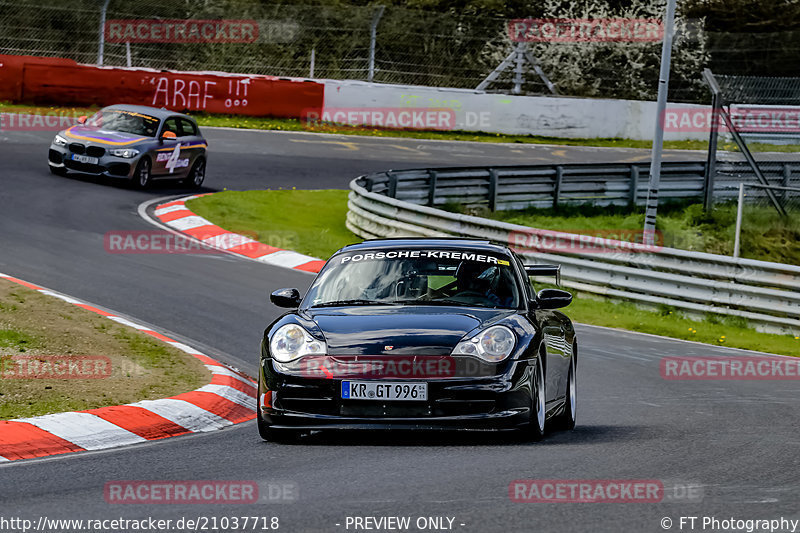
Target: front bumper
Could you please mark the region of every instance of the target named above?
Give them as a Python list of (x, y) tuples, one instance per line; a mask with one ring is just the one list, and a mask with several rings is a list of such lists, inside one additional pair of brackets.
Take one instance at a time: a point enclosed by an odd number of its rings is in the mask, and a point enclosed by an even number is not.
[(126, 159), (108, 154), (103, 148), (103, 155), (99, 155), (97, 164), (79, 162), (72, 159), (73, 152), (69, 150), (69, 145), (65, 146), (51, 144), (48, 155), (48, 163), (55, 168), (65, 168), (72, 171), (99, 176), (121, 179), (132, 179), (140, 155), (135, 158)]
[(319, 429), (461, 429), (481, 430), (512, 429), (526, 425), (530, 421), (532, 400), (531, 389), (531, 374), (534, 367), (530, 361), (515, 361), (510, 363), (503, 373), (484, 377), (428, 379), (414, 380), (428, 382), (428, 400), (416, 402), (353, 400), (341, 398), (341, 379), (320, 379), (285, 374), (277, 371), (271, 359), (264, 359), (261, 364), (259, 410), (264, 423), (276, 428)]

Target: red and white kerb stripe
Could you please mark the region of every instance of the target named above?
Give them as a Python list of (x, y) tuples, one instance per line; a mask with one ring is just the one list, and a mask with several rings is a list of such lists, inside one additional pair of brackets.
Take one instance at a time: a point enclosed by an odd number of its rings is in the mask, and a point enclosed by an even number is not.
[(165, 399), (140, 401), (132, 404), (113, 406), (77, 412), (66, 412), (0, 422), (0, 462), (54, 455), (72, 452), (110, 448), (191, 433), (211, 431), (255, 418), (256, 405), (256, 384), (249, 378), (225, 366), (195, 349), (130, 320), (105, 311), (81, 301), (1, 273), (0, 277), (99, 314), (109, 319), (152, 336), (200, 359), (212, 373), (212, 381), (201, 388)]
[(274, 247), (259, 242), (246, 236), (230, 232), (214, 224), (186, 208), (185, 202), (205, 195), (194, 195), (165, 203), (158, 206), (153, 214), (164, 224), (186, 235), (199, 240), (210, 247), (251, 258), (267, 264), (315, 273), (320, 271), (325, 261), (295, 252)]

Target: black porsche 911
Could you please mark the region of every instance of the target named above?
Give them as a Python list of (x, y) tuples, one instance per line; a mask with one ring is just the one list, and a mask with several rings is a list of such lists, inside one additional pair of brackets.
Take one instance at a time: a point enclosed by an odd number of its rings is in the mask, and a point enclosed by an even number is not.
[(484, 241), (457, 239), (382, 239), (346, 246), (328, 260), (303, 299), (297, 289), (281, 289), (270, 294), (274, 305), (292, 309), (266, 328), (262, 342), (258, 388), (258, 430), (265, 440), (285, 440), (311, 429), (520, 429), (532, 440), (540, 440), (548, 425), (571, 430), (575, 426), (577, 343), (571, 319), (557, 310), (571, 303), (571, 293), (550, 288), (535, 292), (530, 277), (540, 275), (558, 275), (558, 267), (545, 265), (525, 266), (513, 250)]
[(49, 150), (48, 161), (50, 170), (53, 174), (64, 175), (71, 171), (124, 180), (139, 188), (147, 188), (153, 180), (170, 179), (180, 180), (191, 187), (200, 187), (205, 179), (208, 144), (192, 117), (164, 109), (133, 105), (114, 105), (102, 109), (91, 117), (80, 117), (78, 124), (60, 132), (54, 137)]

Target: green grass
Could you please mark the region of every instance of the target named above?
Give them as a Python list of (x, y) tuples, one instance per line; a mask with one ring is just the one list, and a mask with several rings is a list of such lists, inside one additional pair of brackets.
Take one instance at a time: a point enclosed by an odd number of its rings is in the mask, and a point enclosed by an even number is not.
[[(735, 230), (736, 208), (735, 203), (719, 204), (709, 213), (705, 213), (701, 204), (674, 203), (659, 206), (657, 226), (663, 237), (663, 246), (732, 256)], [(492, 213), (482, 210), (465, 210), (461, 206), (447, 205), (448, 209), (461, 212), (466, 211), (496, 220), (542, 229), (559, 230), (597, 235), (615, 238), (619, 230), (630, 230), (627, 236), (638, 235), (644, 224), (644, 213), (642, 209), (632, 209), (620, 207), (575, 207), (565, 206), (558, 209), (529, 209), (518, 211), (500, 211)], [(746, 206), (743, 217), (741, 257), (792, 264), (800, 264), (800, 216), (795, 212), (784, 218), (780, 217), (771, 206)]]
[(227, 191), (189, 201), (186, 206), (194, 212), (233, 232), (245, 234), (264, 243), (277, 248), (292, 250), (315, 257), (326, 259), (334, 252), (343, 246), (361, 240), (347, 229), (344, 223), (347, 211), (347, 190), (322, 190), (310, 191), (290, 190), (242, 191)]
[(11, 351), (24, 352), (33, 347), (38, 345), (36, 338), (24, 332), (13, 329), (0, 329), (0, 348), (4, 348), (11, 349)]
[[(515, 135), (495, 133), (460, 131), (437, 131), (390, 129), (329, 125), (313, 125), (298, 119), (199, 113), (189, 113), (195, 118), (200, 126), (283, 131), (300, 131), (344, 135), (459, 141), (577, 146), (650, 149), (652, 145), (651, 141), (620, 138), (566, 138), (536, 135)], [(43, 114), (68, 114), (76, 117), (82, 115), (92, 116), (100, 107), (76, 107), (32, 106), (0, 102), (0, 112)], [(708, 144), (706, 140), (691, 140), (673, 141), (669, 140), (662, 143), (666, 150), (707, 150)], [(754, 143), (749, 145), (750, 151), (791, 152), (800, 151), (800, 145), (778, 145)], [(738, 151), (738, 147), (732, 142), (720, 142), (718, 149), (728, 151)]]
[[(343, 222), (346, 214), (347, 191), (330, 190), (314, 191), (279, 190), (273, 191), (224, 192), (192, 200), (187, 204), (191, 210), (228, 230), (257, 236), (263, 242), (274, 245), (284, 243), (280, 248), (291, 249), (317, 257), (327, 258), (343, 245), (361, 240), (346, 229)], [(670, 308), (664, 308), (657, 311), (643, 309), (631, 303), (617, 301), (593, 295), (577, 294), (575, 300), (565, 311), (576, 322), (612, 327), (707, 343), (788, 355), (800, 356), (800, 337), (760, 333), (748, 327), (743, 319), (708, 314), (702, 321), (693, 320)], [(562, 229), (583, 229), (604, 228), (622, 221), (632, 229), (641, 229), (639, 215), (618, 213), (605, 209), (604, 215), (582, 208), (580, 212), (563, 212), (557, 217), (552, 217)], [(674, 213), (680, 213), (682, 206), (673, 206)], [(547, 219), (538, 217), (537, 222)]]
[(598, 296), (579, 293), (575, 293), (575, 300), (563, 311), (575, 322), (615, 328), (646, 333), (716, 345), (747, 349), (783, 355), (800, 356), (800, 336), (760, 333), (748, 327), (745, 319), (713, 314), (706, 315), (703, 320), (694, 320), (683, 315), (679, 311), (665, 307), (659, 311), (643, 309), (631, 303), (614, 301)]
[[(530, 135), (510, 135), (480, 132), (450, 131), (390, 130), (327, 125), (310, 125), (297, 119), (289, 119), (265, 117), (252, 117), (236, 115), (222, 115), (199, 113), (191, 113), (200, 126), (283, 131), (300, 131), (359, 136), (386, 137), (503, 143), (546, 144), (569, 146), (584, 146), (651, 149), (652, 142), (618, 138), (566, 138)], [(34, 106), (0, 103), (0, 112), (17, 113), (56, 114), (67, 113), (75, 116), (95, 114), (99, 107), (60, 107)], [(707, 150), (707, 141), (665, 141), (664, 148), (672, 149)], [(782, 150), (779, 145), (775, 150)]]

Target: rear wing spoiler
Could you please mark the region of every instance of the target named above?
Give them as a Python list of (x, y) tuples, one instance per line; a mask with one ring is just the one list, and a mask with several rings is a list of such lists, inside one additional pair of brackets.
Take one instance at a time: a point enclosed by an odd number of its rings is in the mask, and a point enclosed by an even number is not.
[(561, 286), (561, 265), (554, 265), (538, 264), (536, 265), (525, 265), (524, 268), (528, 277), (553, 276), (556, 280), (556, 285)]

